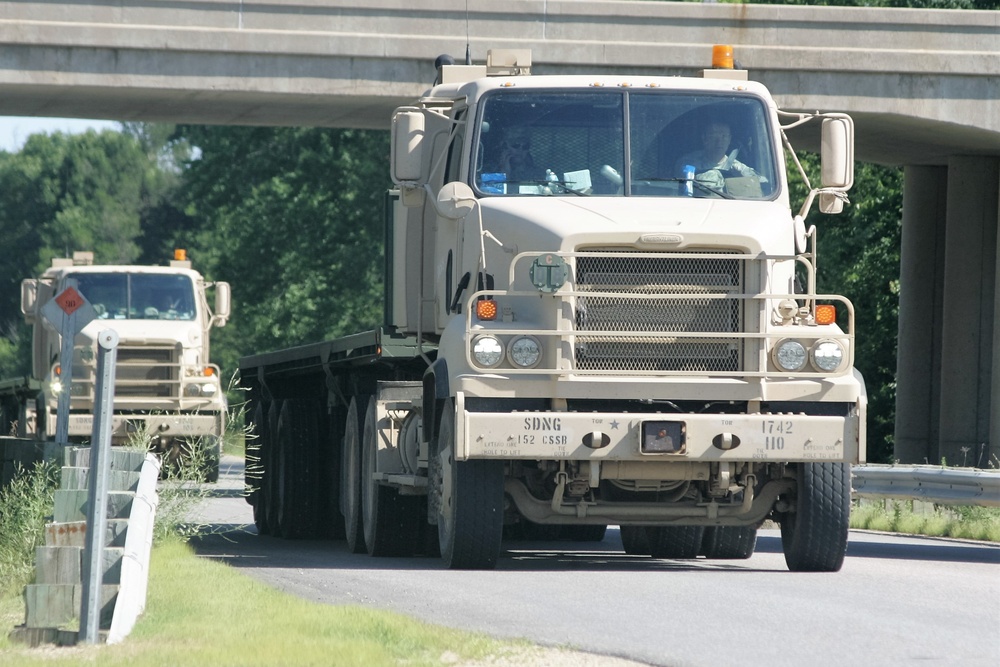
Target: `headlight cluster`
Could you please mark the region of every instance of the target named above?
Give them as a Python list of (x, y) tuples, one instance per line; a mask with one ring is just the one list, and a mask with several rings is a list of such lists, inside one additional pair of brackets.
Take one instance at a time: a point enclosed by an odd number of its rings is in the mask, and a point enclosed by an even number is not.
[(792, 339), (782, 339), (771, 350), (772, 361), (779, 370), (789, 372), (798, 372), (812, 370), (823, 373), (829, 373), (837, 371), (843, 366), (846, 355), (845, 347), (838, 341), (831, 339), (821, 339), (814, 341), (803, 341)]
[(184, 395), (188, 397), (209, 397), (214, 396), (218, 389), (217, 385), (212, 382), (192, 382), (185, 385), (184, 390)]
[(524, 335), (514, 336), (505, 344), (501, 337), (491, 334), (484, 334), (476, 337), (472, 342), (472, 357), (476, 364), (485, 368), (497, 368), (505, 359), (515, 368), (533, 368), (539, 364), (542, 354), (541, 347), (537, 339), (532, 336)]

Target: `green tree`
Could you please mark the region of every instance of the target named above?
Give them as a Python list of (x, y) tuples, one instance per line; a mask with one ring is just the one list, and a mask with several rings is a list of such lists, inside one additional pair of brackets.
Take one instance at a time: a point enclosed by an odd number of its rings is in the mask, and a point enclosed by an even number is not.
[(3, 201), (0, 211), (0, 238), (4, 239), (5, 260), (0, 265), (0, 328), (7, 336), (4, 374), (27, 371), (29, 336), (23, 324), (19, 305), (20, 281), (37, 275), (49, 265), (52, 257), (66, 257), (79, 250), (94, 251), (96, 261), (107, 263), (132, 263), (139, 257), (144, 214), (159, 205), (172, 186), (155, 159), (151, 159), (136, 137), (110, 130), (92, 131), (72, 135), (61, 133), (32, 135), (18, 153), (0, 152), (0, 191)]
[(178, 135), (175, 124), (124, 122), (122, 126), (122, 133), (136, 140), (148, 159), (150, 166), (148, 184), (141, 211), (142, 235), (136, 240), (142, 252), (137, 260), (139, 264), (161, 265), (173, 256), (174, 249), (188, 247), (196, 241), (199, 231), (197, 222), (184, 211), (183, 199), (172, 195), (181, 185), (184, 166), (192, 158), (192, 148), (185, 138)]
[(238, 356), (299, 344), (315, 342), (377, 326), (381, 322), (383, 202), (388, 183), (388, 132), (292, 128), (219, 127), (181, 127), (177, 133), (197, 148), (199, 158), (189, 161), (182, 177), (186, 210), (203, 232), (191, 256), (211, 279), (226, 280), (233, 285), (234, 309), (231, 324), (216, 334), (213, 354), (225, 369), (235, 369)]

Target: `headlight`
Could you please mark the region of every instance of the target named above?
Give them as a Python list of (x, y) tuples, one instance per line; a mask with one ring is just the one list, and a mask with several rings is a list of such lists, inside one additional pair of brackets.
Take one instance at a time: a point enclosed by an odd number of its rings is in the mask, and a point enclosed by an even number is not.
[(808, 355), (804, 346), (796, 340), (781, 340), (772, 350), (772, 359), (776, 366), (781, 370), (789, 372), (796, 372), (802, 370), (805, 366), (808, 359)]
[(813, 347), (810, 354), (810, 359), (813, 365), (818, 371), (825, 372), (832, 372), (840, 368), (844, 358), (844, 349), (837, 341), (831, 340), (820, 340)]
[(508, 354), (510, 360), (514, 365), (525, 368), (531, 368), (537, 365), (541, 357), (541, 350), (538, 340), (531, 336), (519, 336), (509, 343)]
[(481, 335), (474, 340), (472, 350), (473, 357), (478, 364), (487, 368), (492, 368), (500, 364), (504, 356), (504, 349), (502, 344), (495, 336), (489, 335)]
[(185, 385), (184, 390), (184, 395), (188, 397), (211, 397), (217, 392), (217, 386), (212, 382), (196, 383), (196, 382)]

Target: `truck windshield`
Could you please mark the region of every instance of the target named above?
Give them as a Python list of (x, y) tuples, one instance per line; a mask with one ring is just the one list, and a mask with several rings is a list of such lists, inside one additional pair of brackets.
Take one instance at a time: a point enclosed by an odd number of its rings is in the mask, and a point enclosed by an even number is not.
[(503, 90), (493, 92), (482, 101), (473, 179), (477, 191), (485, 195), (627, 196), (704, 197), (732, 199), (769, 199), (776, 194), (775, 155), (765, 105), (758, 97), (654, 90), (579, 91)]
[(77, 280), (79, 290), (96, 310), (99, 319), (117, 319), (195, 320), (196, 311), (192, 280), (185, 275), (109, 273), (77, 273), (66, 276)]

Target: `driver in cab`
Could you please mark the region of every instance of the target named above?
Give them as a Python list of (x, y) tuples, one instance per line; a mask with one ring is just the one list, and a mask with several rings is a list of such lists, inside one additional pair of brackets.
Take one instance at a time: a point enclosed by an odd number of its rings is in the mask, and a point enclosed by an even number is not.
[(745, 177), (754, 179), (759, 183), (764, 181), (753, 169), (737, 159), (738, 149), (730, 150), (732, 136), (729, 124), (720, 120), (713, 120), (706, 124), (701, 133), (701, 148), (686, 154), (679, 159), (675, 168), (678, 173), (683, 174), (685, 167), (693, 167), (695, 181), (720, 192), (726, 191), (727, 177)]

